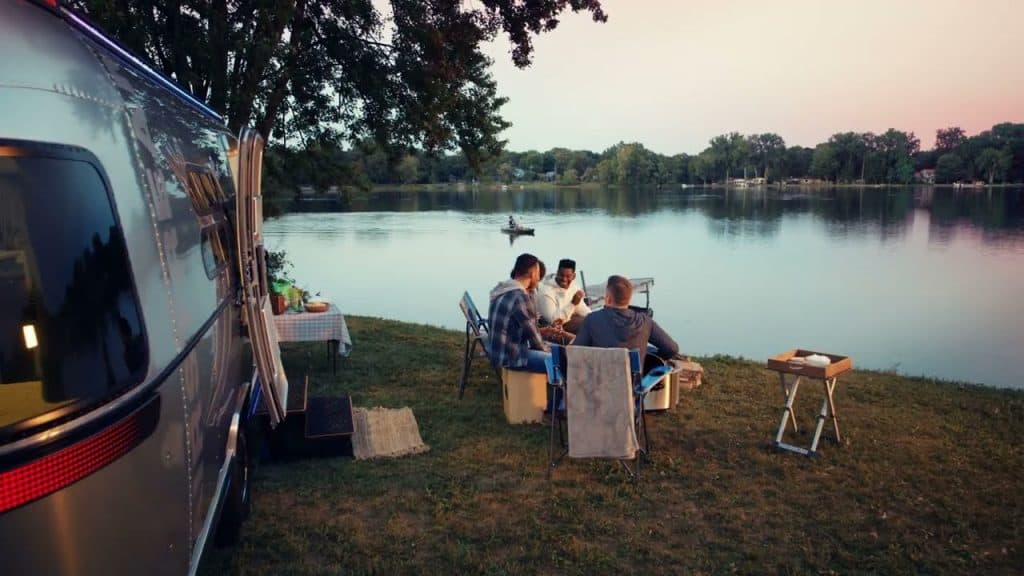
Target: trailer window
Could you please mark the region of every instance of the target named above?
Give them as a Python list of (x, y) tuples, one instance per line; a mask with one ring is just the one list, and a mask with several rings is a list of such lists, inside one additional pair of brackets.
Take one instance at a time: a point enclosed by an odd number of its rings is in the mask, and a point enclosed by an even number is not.
[(117, 224), (105, 183), (94, 164), (73, 154), (46, 154), (44, 150), (0, 144), (0, 443), (109, 400), (142, 380), (148, 363), (148, 351), (122, 232)]
[(205, 271), (209, 279), (215, 279), (220, 272), (227, 267), (228, 259), (225, 229), (223, 222), (218, 223), (205, 227), (201, 230), (202, 238), (202, 253)]

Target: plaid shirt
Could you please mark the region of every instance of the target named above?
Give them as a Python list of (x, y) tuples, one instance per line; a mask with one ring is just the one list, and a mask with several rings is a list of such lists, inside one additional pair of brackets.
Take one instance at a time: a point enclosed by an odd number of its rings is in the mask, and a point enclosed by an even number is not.
[(531, 347), (541, 350), (547, 349), (536, 325), (537, 314), (534, 302), (524, 290), (520, 288), (503, 292), (490, 300), (488, 320), (490, 329), (489, 334), (490, 338), (489, 355), (492, 364), (497, 370), (503, 367), (514, 368), (524, 368), (527, 363), (527, 352)]

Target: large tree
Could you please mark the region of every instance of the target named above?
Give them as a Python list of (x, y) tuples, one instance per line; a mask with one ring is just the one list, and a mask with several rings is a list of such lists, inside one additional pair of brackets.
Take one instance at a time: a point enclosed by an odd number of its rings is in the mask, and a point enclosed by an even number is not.
[(723, 175), (727, 184), (733, 175), (743, 168), (749, 157), (750, 147), (748, 140), (736, 131), (726, 134), (720, 135), (711, 139), (709, 147), (717, 173)]
[(965, 175), (963, 163), (961, 157), (954, 153), (950, 152), (942, 155), (938, 158), (935, 171), (935, 182), (941, 184), (947, 184), (957, 182), (963, 180)]
[(884, 155), (885, 177), (885, 183), (909, 184), (913, 178), (913, 157), (920, 149), (920, 142), (913, 132), (904, 132), (894, 129), (890, 129), (877, 137), (876, 142), (877, 151)]
[(481, 45), (504, 33), (511, 43), (511, 58), (517, 67), (530, 65), (535, 35), (555, 29), (564, 10), (589, 12), (595, 21), (607, 20), (599, 0), (479, 0), (469, 3), (458, 0), (391, 0), (387, 3), (368, 0), (76, 0), (71, 3), (136, 53), (142, 54), (188, 90), (225, 114), (231, 130), (253, 124), (268, 138), (283, 130), (309, 140), (322, 138), (324, 133), (335, 133), (351, 141), (368, 136), (387, 145), (416, 146), (431, 150), (461, 148), (471, 163), (478, 164), (482, 154), (494, 154), (503, 146), (497, 135), (509, 125), (498, 114), (505, 99), (498, 95)]
[(787, 148), (785, 153), (784, 166), (785, 176), (791, 178), (802, 178), (808, 175), (813, 156), (814, 150), (801, 146), (794, 146)]
[(813, 176), (820, 179), (828, 181), (834, 180), (840, 167), (840, 162), (837, 157), (836, 151), (833, 145), (829, 143), (818, 144), (814, 151), (809, 169), (809, 173)]
[(749, 148), (752, 159), (760, 170), (760, 175), (768, 181), (770, 177), (778, 179), (781, 165), (784, 161), (786, 149), (785, 143), (782, 137), (774, 133), (764, 133), (748, 136)]
[(961, 146), (967, 139), (965, 132), (962, 128), (955, 126), (936, 130), (936, 135), (935, 150), (941, 155), (955, 150)]
[(996, 179), (1005, 179), (1006, 174), (1010, 167), (1013, 157), (1008, 147), (1000, 151), (991, 148), (987, 148), (982, 151), (975, 160), (975, 166), (987, 179), (989, 184), (993, 184)]
[(834, 153), (838, 166), (837, 181), (852, 182), (856, 177), (863, 153), (863, 144), (859, 134), (854, 132), (836, 133), (828, 141)]

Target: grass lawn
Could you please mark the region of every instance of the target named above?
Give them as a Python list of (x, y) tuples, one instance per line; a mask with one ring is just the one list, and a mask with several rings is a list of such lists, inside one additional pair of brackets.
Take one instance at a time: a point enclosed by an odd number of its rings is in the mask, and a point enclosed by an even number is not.
[[(836, 400), (844, 446), (823, 441), (818, 461), (769, 449), (784, 403), (776, 376), (760, 363), (721, 357), (698, 359), (706, 370), (705, 386), (686, 394), (679, 408), (650, 418), (654, 459), (637, 486), (611, 461), (568, 461), (546, 479), (548, 429), (541, 426), (510, 426), (504, 421), (499, 384), (483, 360), (475, 361), (465, 399), (456, 399), (463, 334), (435, 328), (360, 317), (347, 318), (356, 348), (332, 377), (322, 345), (286, 345), (285, 362), (293, 377), (308, 370), (312, 394), (350, 394), (356, 406), (412, 407), (430, 452), (401, 459), (357, 462), (340, 458), (260, 465), (254, 481), (255, 506), (237, 547), (209, 552), (201, 572), (209, 574), (378, 574), (837, 573), (1020, 573), (1024, 563), (1024, 394), (857, 370), (839, 379)], [(821, 399), (820, 388), (803, 385), (797, 405), (800, 428), (810, 429)], [(809, 434), (786, 437), (795, 443), (809, 445)], [(780, 350), (800, 343), (780, 342)]]

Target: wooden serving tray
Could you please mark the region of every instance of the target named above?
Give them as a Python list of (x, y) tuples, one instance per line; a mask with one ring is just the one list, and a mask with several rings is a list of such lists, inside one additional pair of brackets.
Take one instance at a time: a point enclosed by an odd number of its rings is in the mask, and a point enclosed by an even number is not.
[[(783, 373), (805, 376), (812, 378), (825, 379), (831, 378), (852, 369), (852, 358), (845, 356), (822, 352), (818, 352), (802, 349), (793, 349), (768, 359), (767, 365), (769, 369)], [(832, 363), (824, 367), (817, 367), (806, 365), (795, 365), (789, 361), (795, 357), (805, 357), (813, 354), (817, 354), (829, 357)]]

